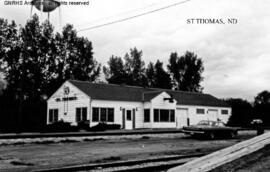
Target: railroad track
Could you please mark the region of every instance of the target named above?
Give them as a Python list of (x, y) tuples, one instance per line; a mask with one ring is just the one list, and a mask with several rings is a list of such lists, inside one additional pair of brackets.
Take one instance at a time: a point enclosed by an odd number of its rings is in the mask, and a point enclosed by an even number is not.
[(130, 135), (134, 135), (153, 134), (167, 134), (182, 133), (182, 130), (178, 129), (169, 129), (167, 130), (134, 130), (130, 131), (120, 130), (113, 131), (97, 132), (77, 132), (57, 133), (35, 133), (27, 134), (29, 133), (15, 134), (0, 134), (0, 140), (3, 139), (24, 139), (43, 138), (47, 138), (66, 137), (78, 137), (105, 136), (115, 136)]
[(102, 172), (109, 171), (120, 172), (125, 171), (129, 172), (146, 171), (160, 171), (168, 169), (175, 166), (183, 164), (193, 159), (206, 155), (206, 153), (197, 153), (199, 154), (185, 155), (177, 155), (165, 157), (148, 159), (140, 160), (136, 160), (122, 161), (109, 163), (91, 164), (87, 164), (83, 165), (73, 166), (58, 168), (45, 169), (34, 171), (37, 172), (56, 172), (87, 171), (104, 171)]
[[(81, 137), (108, 136), (114, 136), (133, 135), (153, 134), (168, 134), (183, 133), (182, 129), (161, 129), (157, 130), (134, 130), (130, 131), (122, 130), (111, 131), (91, 132), (74, 132), (54, 133), (31, 133), (11, 134), (1, 134), (0, 132), (0, 140), (5, 139), (26, 139), (43, 138), (47, 138), (66, 137)], [(255, 129), (247, 128), (240, 128), (237, 130), (241, 131), (248, 130), (253, 130)]]

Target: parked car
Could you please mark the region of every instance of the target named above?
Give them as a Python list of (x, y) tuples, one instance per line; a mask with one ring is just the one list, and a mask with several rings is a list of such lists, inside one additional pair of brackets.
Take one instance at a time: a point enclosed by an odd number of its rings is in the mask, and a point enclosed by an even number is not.
[(228, 137), (233, 138), (237, 136), (238, 129), (233, 127), (226, 126), (223, 122), (219, 121), (202, 120), (196, 125), (194, 125), (183, 127), (183, 131), (186, 135), (187, 134), (194, 136), (205, 136), (211, 139), (213, 139), (217, 137)]

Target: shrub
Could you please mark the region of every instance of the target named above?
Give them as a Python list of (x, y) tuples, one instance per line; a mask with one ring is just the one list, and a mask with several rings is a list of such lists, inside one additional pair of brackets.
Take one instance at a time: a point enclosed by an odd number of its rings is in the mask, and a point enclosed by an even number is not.
[(90, 129), (89, 125), (90, 127), (90, 121), (88, 120), (86, 121), (82, 121), (78, 122), (78, 128), (80, 129), (89, 130)]
[(90, 128), (89, 131), (98, 131), (113, 130), (117, 130), (121, 128), (121, 125), (117, 124), (112, 124), (101, 123), (97, 124), (97, 125)]
[(43, 132), (71, 132), (78, 131), (78, 127), (70, 126), (72, 125), (68, 122), (64, 122), (63, 120), (59, 121), (58, 121), (52, 124), (50, 124), (45, 127), (45, 131)]

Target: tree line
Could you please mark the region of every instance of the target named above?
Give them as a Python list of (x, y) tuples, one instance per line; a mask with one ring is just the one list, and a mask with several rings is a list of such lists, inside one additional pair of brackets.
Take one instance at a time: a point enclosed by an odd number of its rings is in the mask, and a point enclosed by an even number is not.
[(10, 22), (4, 19), (0, 19), (0, 67), (7, 85), (0, 98), (0, 130), (6, 131), (39, 130), (44, 127), (46, 120), (46, 100), (65, 80), (72, 79), (94, 81), (100, 76), (101, 66), (93, 57), (93, 52), (92, 43), (86, 38), (78, 36), (76, 31), (71, 24), (66, 25), (60, 33), (55, 33), (53, 26), (47, 21), (40, 23), (38, 16), (34, 15), (25, 25), (18, 27), (14, 21)]
[(183, 56), (179, 56), (176, 52), (170, 54), (169, 61), (168, 60), (167, 70), (165, 70), (162, 62), (158, 60), (154, 63), (150, 62), (146, 68), (145, 63), (142, 59), (143, 52), (138, 50), (137, 48), (132, 48), (129, 53), (126, 53), (124, 57), (111, 56), (108, 62), (108, 65), (103, 67), (104, 74), (106, 79), (108, 83), (117, 84), (124, 84), (145, 87), (153, 87), (158, 88), (180, 90), (185, 91), (198, 92), (202, 92), (203, 88), (200, 84), (203, 79), (202, 74), (204, 70), (203, 63), (202, 59), (197, 57), (197, 55), (192, 52), (187, 51)]
[[(40, 23), (38, 16), (34, 15), (32, 19), (28, 20), (25, 26), (18, 28), (15, 22), (8, 23), (8, 20), (0, 19), (0, 39), (1, 43), (0, 52), (0, 65), (3, 73), (8, 84), (8, 91), (12, 93), (14, 97), (23, 97), (27, 99), (40, 99), (40, 96), (47, 96), (52, 94), (56, 90), (52, 88), (57, 88), (66, 80), (70, 79), (83, 80), (93, 82), (99, 78), (101, 71), (101, 65), (93, 56), (93, 49), (91, 41), (84, 37), (79, 37), (72, 25), (66, 25), (63, 29), (61, 33), (55, 33), (52, 25), (47, 21)], [(143, 52), (133, 47), (123, 58), (115, 56), (110, 57), (107, 65), (102, 68), (107, 82), (115, 84), (123, 84), (147, 87), (154, 87), (188, 91), (201, 92), (202, 88), (200, 84), (203, 79), (202, 74), (204, 69), (202, 59), (197, 57), (197, 55), (188, 51), (181, 57), (175, 52), (170, 55), (166, 71), (164, 68), (163, 63), (159, 60), (155, 63), (150, 62), (147, 68), (142, 58)]]
[(228, 99), (224, 100), (232, 107), (232, 114), (228, 122), (229, 125), (234, 126), (250, 127), (252, 125), (250, 124), (253, 119), (260, 119), (263, 121), (263, 125), (266, 126), (270, 126), (270, 92), (266, 90), (262, 91), (262, 92), (258, 93), (256, 97), (254, 98), (254, 102), (249, 102), (240, 98)]
[[(200, 83), (203, 79), (202, 74), (204, 70), (203, 61), (195, 53), (188, 51), (181, 56), (175, 51), (169, 55), (168, 62), (166, 66), (160, 61), (150, 62), (147, 66), (143, 60), (143, 52), (134, 47), (122, 57), (112, 55), (106, 65), (102, 66), (94, 57), (92, 42), (86, 38), (78, 36), (76, 31), (70, 23), (66, 25), (61, 32), (55, 32), (53, 26), (47, 21), (41, 23), (37, 15), (35, 15), (22, 26), (18, 27), (14, 21), (10, 22), (0, 18), (0, 71), (3, 75), (7, 86), (0, 80), (0, 131), (39, 131), (44, 127), (46, 120), (46, 99), (59, 88), (62, 83), (69, 79), (82, 80), (92, 82), (98, 82), (101, 72), (105, 73), (105, 78), (108, 83), (117, 84), (122, 84), (146, 87), (151, 87), (196, 92), (202, 92), (203, 88)], [(237, 117), (231, 120), (238, 121)], [(266, 108), (258, 108), (263, 110)]]

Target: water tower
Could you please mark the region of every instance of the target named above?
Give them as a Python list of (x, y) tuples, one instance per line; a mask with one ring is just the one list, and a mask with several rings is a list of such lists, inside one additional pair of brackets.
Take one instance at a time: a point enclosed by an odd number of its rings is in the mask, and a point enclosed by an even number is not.
[(31, 3), (31, 17), (32, 15), (33, 6), (37, 9), (42, 13), (47, 13), (48, 15), (48, 21), (50, 17), (50, 13), (58, 8), (59, 8), (59, 17), (61, 17), (60, 6), (61, 5), (60, 0), (32, 0)]

